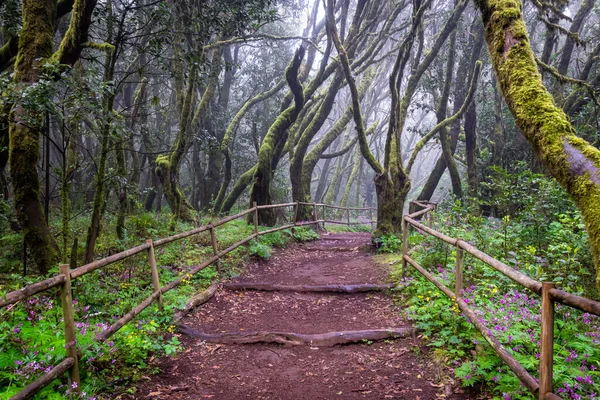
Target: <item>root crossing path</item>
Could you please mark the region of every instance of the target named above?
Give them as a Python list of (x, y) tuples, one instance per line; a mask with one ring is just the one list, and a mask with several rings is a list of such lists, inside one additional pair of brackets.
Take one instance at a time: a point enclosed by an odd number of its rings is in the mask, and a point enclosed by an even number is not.
[(431, 363), (411, 326), (386, 292), (388, 271), (374, 260), (369, 248), (370, 236), (364, 233), (324, 234), (321, 241), (295, 245), (279, 251), (268, 260), (248, 264), (245, 273), (219, 290), (212, 299), (181, 320), (179, 331), (184, 350), (175, 357), (165, 357), (155, 361), (161, 373), (137, 384), (134, 398), (171, 399), (407, 399), (462, 399), (475, 398), (440, 380), (445, 371)]

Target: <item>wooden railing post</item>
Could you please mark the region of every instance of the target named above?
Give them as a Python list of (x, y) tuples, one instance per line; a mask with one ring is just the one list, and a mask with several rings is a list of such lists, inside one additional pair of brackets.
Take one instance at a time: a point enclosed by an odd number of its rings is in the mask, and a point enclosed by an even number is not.
[(432, 209), (430, 209), (427, 214), (428, 224), (428, 225), (431, 229), (433, 226), (433, 220), (432, 213)]
[(65, 276), (65, 281), (60, 290), (63, 318), (66, 356), (73, 359), (73, 365), (69, 370), (69, 386), (71, 387), (71, 391), (78, 392), (80, 391), (80, 379), (78, 365), (78, 357), (74, 318), (73, 303), (71, 288), (70, 266), (67, 264), (63, 264), (59, 266), (59, 272)]
[[(257, 236), (259, 231), (258, 228), (258, 213), (257, 202), (253, 202), (254, 214), (253, 212), (254, 218), (254, 222), (255, 234), (257, 234)], [(257, 241), (258, 241), (258, 236), (256, 237)]]
[(294, 207), (294, 211), (293, 222), (295, 226), (297, 222), (297, 218), (299, 209), (299, 201), (297, 201)]
[(373, 208), (369, 208), (369, 218), (371, 227), (371, 231), (375, 230), (374, 229), (373, 214)]
[(553, 389), (553, 347), (554, 325), (554, 313), (555, 309), (554, 302), (550, 296), (550, 290), (556, 287), (554, 283), (543, 282), (542, 287), (542, 299), (541, 332), (541, 341), (539, 381), (539, 399), (543, 400), (548, 393), (552, 393)]
[(457, 240), (456, 251), (455, 277), (455, 294), (457, 298), (461, 298), (463, 289), (463, 263), (464, 253), (463, 249), (458, 246), (459, 240)]
[[(155, 293), (156, 292), (161, 290), (160, 282), (159, 278), (154, 249), (153, 241), (154, 240), (150, 239), (145, 242), (149, 244), (148, 253), (148, 257), (151, 269), (152, 280), (154, 289)], [(161, 312), (163, 309), (163, 304), (162, 293), (157, 297), (158, 307)]]
[(325, 231), (325, 204), (323, 204), (322, 207), (322, 217), (321, 217), (323, 221), (322, 226), (322, 230)]
[(347, 226), (350, 227), (350, 208), (347, 208)]
[(210, 232), (212, 245), (213, 249), (213, 253), (217, 258), (217, 270), (219, 277), (222, 277), (220, 261), (220, 259), (218, 256), (219, 253), (217, 240), (214, 226), (210, 225)]
[(402, 253), (402, 274), (403, 278), (406, 277), (407, 269), (407, 260), (404, 258), (408, 256), (408, 233), (409, 225), (405, 218), (406, 217), (403, 217), (402, 222), (402, 234), (403, 238)]

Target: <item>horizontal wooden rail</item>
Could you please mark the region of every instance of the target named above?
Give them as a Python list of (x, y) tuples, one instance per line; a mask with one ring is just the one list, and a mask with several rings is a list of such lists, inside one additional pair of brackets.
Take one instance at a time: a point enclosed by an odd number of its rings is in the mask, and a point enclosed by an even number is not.
[[(289, 229), (297, 225), (293, 224), (290, 224), (284, 226), (278, 227), (263, 231), (259, 231), (259, 236), (271, 233), (282, 230), (287, 229)], [(316, 222), (312, 222), (313, 224)]]
[(559, 289), (551, 289), (549, 292), (552, 299), (557, 302), (567, 305), (585, 312), (600, 316), (600, 302), (565, 292)]
[[(333, 220), (329, 220), (325, 219), (327, 220), (321, 220), (321, 222), (329, 223), (334, 224), (339, 224), (348, 225), (348, 222), (344, 221)], [(351, 221), (350, 224), (351, 225), (368, 225), (372, 223), (372, 221), (356, 222)]]
[(283, 204), (262, 205), (256, 207), (259, 209), (267, 209), (280, 208), (285, 207), (296, 206), (296, 203), (285, 203)]
[(46, 373), (36, 380), (25, 387), (25, 388), (15, 395), (11, 397), (11, 400), (21, 400), (28, 399), (32, 397), (41, 390), (53, 381), (57, 379), (71, 368), (74, 364), (73, 358), (66, 358), (58, 364), (50, 371)]
[(123, 316), (106, 330), (96, 336), (95, 341), (102, 342), (106, 340), (110, 337), (120, 329), (127, 323), (136, 317), (140, 313), (154, 302), (158, 298), (161, 293), (160, 291), (156, 291), (140, 303), (133, 309)]
[(148, 249), (150, 246), (149, 242), (135, 247), (121, 252), (105, 258), (82, 266), (71, 271), (71, 279), (75, 279), (86, 274), (110, 264), (120, 261)]
[(218, 221), (213, 223), (212, 226), (216, 228), (217, 227), (225, 224), (226, 223), (244, 216), (249, 214), (255, 211), (256, 210), (254, 207), (239, 213), (235, 215), (227, 217)]
[(210, 226), (202, 226), (193, 230), (181, 233), (165, 238), (154, 241), (153, 244), (155, 248), (190, 236), (201, 233), (210, 229)]
[(58, 275), (51, 278), (27, 286), (21, 289), (7, 293), (4, 298), (0, 297), (0, 308), (16, 303), (31, 296), (46, 290), (63, 285), (65, 281), (65, 276), (61, 275)]
[(327, 207), (325, 208), (336, 209), (346, 210), (357, 211), (364, 211), (373, 210), (377, 208), (367, 207), (363, 208), (351, 207), (343, 207), (330, 205), (324, 204), (322, 206)]
[(259, 236), (259, 234), (255, 233), (236, 243), (222, 251), (218, 253), (218, 257), (221, 257), (225, 255), (253, 239)]

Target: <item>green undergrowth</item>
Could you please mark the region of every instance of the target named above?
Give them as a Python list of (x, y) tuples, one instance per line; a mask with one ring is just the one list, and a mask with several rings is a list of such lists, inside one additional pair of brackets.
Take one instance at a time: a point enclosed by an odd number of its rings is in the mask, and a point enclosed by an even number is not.
[[(90, 399), (113, 398), (116, 393), (133, 390), (131, 383), (141, 376), (154, 372), (149, 361), (158, 356), (173, 354), (180, 350), (180, 342), (174, 334), (173, 316), (193, 294), (207, 287), (219, 277), (213, 265), (192, 276), (186, 276), (178, 287), (164, 295), (164, 311), (159, 311), (157, 305), (151, 305), (104, 343), (96, 343), (93, 339), (152, 293), (153, 289), (146, 251), (120, 262), (107, 266), (73, 281), (73, 301), (75, 312), (77, 346), (81, 353), (79, 364), (82, 377), (81, 398)], [(60, 362), (65, 356), (61, 305), (57, 288), (34, 296), (1, 311), (0, 318), (0, 399), (8, 399), (28, 384)], [(116, 220), (111, 217), (105, 219), (103, 232), (98, 241), (96, 256), (103, 257), (140, 244), (147, 239), (157, 239), (192, 229), (192, 225), (173, 221), (172, 215), (165, 213), (159, 216), (149, 213), (130, 216), (125, 224), (127, 229), (124, 241), (118, 241), (114, 233)], [(161, 284), (165, 285), (183, 275), (214, 255), (209, 231), (155, 249)], [(234, 250), (221, 259), (221, 268), (224, 279), (238, 275), (248, 257), (270, 255), (274, 247), (285, 247), (291, 240), (304, 241), (317, 239), (318, 235), (311, 229), (302, 227), (272, 233), (260, 237), (258, 241)], [(241, 218), (215, 228), (219, 249), (223, 250), (253, 233), (255, 229)], [(0, 293), (5, 293), (38, 281), (41, 277), (31, 276), (24, 277), (14, 272), (22, 269), (21, 263), (4, 256), (4, 266), (12, 272), (0, 274), (2, 278)], [(64, 377), (49, 385), (35, 397), (41, 399), (61, 399), (70, 397), (73, 388), (68, 387)], [(73, 233), (83, 238), (88, 221), (83, 217), (72, 221)], [(201, 223), (209, 223), (217, 218), (204, 218)], [(2, 236), (4, 246), (11, 239)], [(170, 229), (175, 224), (175, 232)]]
[(372, 230), (370, 225), (351, 225), (331, 224), (327, 223), (325, 227), (327, 231), (335, 233), (352, 232), (371, 232)]
[[(506, 208), (502, 218), (480, 216), (474, 209), (455, 203), (442, 204), (435, 214), (434, 228), (452, 237), (461, 238), (517, 270), (539, 281), (554, 281), (561, 289), (598, 300), (599, 296), (594, 283), (594, 271), (586, 235), (580, 215), (564, 195), (546, 178), (530, 174), (529, 189), (522, 179), (509, 181), (519, 183), (523, 188), (505, 188), (504, 195), (519, 200), (495, 205)], [(412, 319), (436, 357), (446, 362), (465, 386), (484, 386), (499, 399), (529, 399), (533, 398), (460, 311), (454, 302), (441, 293), (435, 286), (410, 267), (403, 279), (400, 253), (381, 255), (381, 262), (393, 265), (392, 277), (402, 288), (398, 298), (406, 306), (408, 318)], [(508, 350), (534, 377), (538, 376), (540, 349), (540, 298), (465, 252), (464, 265), (464, 300), (474, 309), (476, 314)], [(565, 306), (557, 305), (555, 332), (554, 384), (555, 392), (564, 398), (581, 399), (599, 399), (600, 392), (600, 318)], [(412, 231), (409, 237), (410, 248), (417, 248), (412, 257), (454, 292), (456, 249), (435, 238)]]

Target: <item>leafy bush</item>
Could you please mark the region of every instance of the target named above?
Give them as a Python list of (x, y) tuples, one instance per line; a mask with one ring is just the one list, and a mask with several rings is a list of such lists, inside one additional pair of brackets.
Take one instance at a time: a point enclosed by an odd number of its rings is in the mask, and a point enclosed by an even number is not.
[(254, 240), (250, 243), (248, 250), (250, 255), (260, 258), (264, 260), (268, 260), (271, 256), (272, 248), (266, 244), (258, 242)]
[(304, 242), (316, 240), (320, 239), (319, 235), (314, 229), (307, 227), (297, 227), (293, 228), (291, 234), (294, 239), (299, 242)]
[(393, 234), (386, 234), (388, 235), (383, 235), (374, 239), (374, 243), (378, 250), (378, 252), (387, 253), (392, 253), (397, 252), (402, 250), (402, 239)]
[[(290, 234), (291, 233), (283, 231), (278, 231), (270, 233), (260, 237), (260, 241), (265, 244), (269, 246), (278, 248), (282, 248), (286, 247), (288, 240), (289, 242)], [(268, 227), (264, 229), (269, 229)]]

